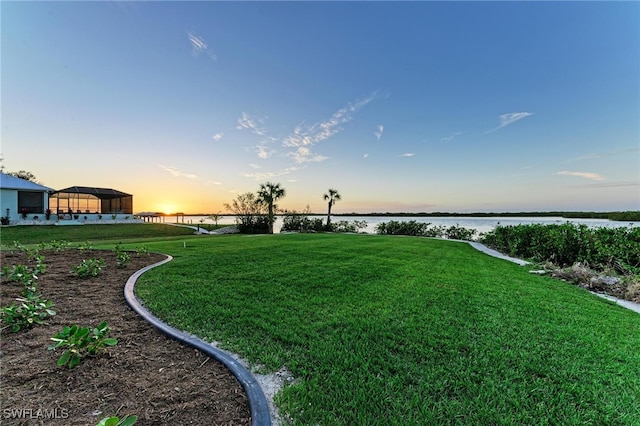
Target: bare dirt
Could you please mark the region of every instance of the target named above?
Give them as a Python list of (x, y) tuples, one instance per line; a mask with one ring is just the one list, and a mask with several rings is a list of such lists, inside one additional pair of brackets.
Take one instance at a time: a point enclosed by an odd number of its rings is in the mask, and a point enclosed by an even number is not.
[[(195, 350), (168, 338), (139, 317), (125, 303), (123, 289), (128, 277), (141, 268), (164, 259), (161, 255), (155, 254), (136, 256), (132, 254), (130, 263), (123, 269), (116, 268), (116, 254), (110, 251), (68, 249), (60, 252), (42, 251), (47, 269), (37, 280), (43, 298), (53, 301), (57, 315), (50, 317), (47, 324), (14, 333), (7, 329), (1, 331), (0, 363), (0, 425), (94, 425), (107, 416), (134, 414), (138, 416), (137, 425), (250, 425), (251, 418), (246, 394), (234, 376), (220, 363)], [(74, 324), (94, 327), (106, 320), (111, 329), (110, 336), (118, 339), (118, 344), (98, 356), (86, 358), (73, 369), (55, 365), (63, 350), (47, 350), (51, 337), (65, 326)], [(104, 258), (105, 267), (98, 277), (80, 278), (70, 271), (83, 260), (93, 258)], [(21, 293), (22, 285), (3, 278), (0, 288), (1, 306), (8, 306)], [(1, 252), (1, 266), (34, 265), (23, 252)]]

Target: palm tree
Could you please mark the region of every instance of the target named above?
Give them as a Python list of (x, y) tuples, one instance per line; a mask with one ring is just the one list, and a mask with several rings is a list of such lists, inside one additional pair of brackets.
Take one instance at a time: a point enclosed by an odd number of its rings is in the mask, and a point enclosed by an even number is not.
[(337, 201), (341, 199), (341, 197), (337, 190), (333, 189), (329, 189), (328, 192), (323, 197), (325, 201), (328, 201), (328, 209), (327, 224), (327, 228), (329, 228), (331, 223), (331, 211), (332, 207), (336, 202)]
[(261, 184), (258, 193), (258, 198), (260, 202), (267, 205), (268, 207), (269, 233), (273, 235), (274, 214), (277, 210), (277, 206), (275, 203), (277, 200), (285, 196), (285, 189), (280, 187), (279, 183), (266, 182), (268, 183)]

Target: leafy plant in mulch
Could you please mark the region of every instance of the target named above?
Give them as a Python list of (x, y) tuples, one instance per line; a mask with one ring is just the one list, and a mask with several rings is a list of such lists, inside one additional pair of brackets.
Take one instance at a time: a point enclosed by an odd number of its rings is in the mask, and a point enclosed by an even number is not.
[(129, 252), (123, 250), (119, 242), (115, 247), (113, 251), (116, 253), (116, 262), (117, 268), (124, 268), (129, 264), (131, 260), (131, 256)]
[(75, 274), (81, 278), (94, 277), (98, 276), (105, 265), (104, 260), (101, 258), (97, 259), (93, 258), (83, 260), (80, 264), (73, 266), (71, 272)]
[(57, 366), (62, 366), (67, 365), (72, 368), (79, 364), (86, 356), (95, 356), (107, 346), (114, 346), (119, 342), (114, 338), (107, 337), (110, 331), (106, 321), (102, 321), (97, 327), (92, 330), (88, 327), (80, 327), (77, 325), (67, 326), (61, 331), (54, 335), (51, 339), (54, 343), (48, 347), (49, 350), (54, 350), (60, 347), (67, 348), (57, 362)]
[(40, 295), (36, 294), (27, 298), (16, 298), (17, 303), (13, 303), (7, 307), (2, 307), (0, 313), (0, 318), (6, 327), (10, 327), (12, 332), (17, 332), (23, 329), (27, 329), (37, 325), (46, 324), (45, 319), (56, 314), (51, 308), (55, 305), (49, 300), (42, 299)]
[(47, 317), (57, 314), (52, 310), (53, 304), (51, 301), (42, 298), (39, 292), (37, 283), (38, 275), (46, 271), (46, 266), (44, 263), (44, 257), (40, 255), (35, 255), (36, 265), (32, 268), (27, 265), (20, 264), (10, 267), (4, 266), (0, 272), (0, 275), (5, 277), (10, 282), (19, 282), (22, 286), (21, 297), (17, 298), (11, 305), (0, 308), (0, 321), (4, 324), (4, 328), (10, 328), (12, 332), (17, 332), (24, 329), (29, 329), (35, 325), (46, 324)]
[(115, 416), (102, 419), (96, 426), (130, 426), (134, 425), (137, 421), (137, 416), (133, 415), (128, 415), (121, 419)]
[(68, 241), (62, 240), (52, 240), (48, 242), (43, 242), (39, 244), (39, 248), (42, 250), (48, 250), (46, 249), (52, 250), (56, 253), (58, 253), (70, 247), (71, 245)]

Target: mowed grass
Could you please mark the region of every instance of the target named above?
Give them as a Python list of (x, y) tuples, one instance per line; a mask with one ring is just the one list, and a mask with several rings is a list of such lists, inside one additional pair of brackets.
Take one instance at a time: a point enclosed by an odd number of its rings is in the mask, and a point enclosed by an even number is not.
[(142, 275), (136, 291), (153, 313), (176, 326), (235, 351), (265, 372), (286, 366), (297, 379), (277, 396), (277, 404), (294, 424), (353, 425), (405, 425), (410, 424), (545, 425), (638, 425), (640, 417), (640, 316), (561, 281), (529, 274), (528, 269), (483, 254), (464, 243), (419, 238), (363, 235), (295, 234), (267, 236), (218, 236), (179, 241), (149, 243), (148, 248), (175, 256), (173, 261)]
[(134, 240), (140, 242), (195, 234), (194, 230), (187, 227), (161, 224), (142, 223), (144, 224), (106, 224), (72, 225), (61, 226), (57, 225), (30, 225), (4, 227), (0, 228), (0, 238), (2, 245), (7, 246), (16, 241), (24, 245), (44, 243), (52, 241), (83, 242), (101, 242)]

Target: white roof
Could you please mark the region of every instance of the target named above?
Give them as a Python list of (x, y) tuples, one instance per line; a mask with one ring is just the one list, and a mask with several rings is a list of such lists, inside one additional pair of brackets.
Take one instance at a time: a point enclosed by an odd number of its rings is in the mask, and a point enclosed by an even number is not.
[(12, 176), (4, 173), (0, 173), (0, 189), (30, 190), (31, 191), (53, 191), (53, 189), (30, 181)]

